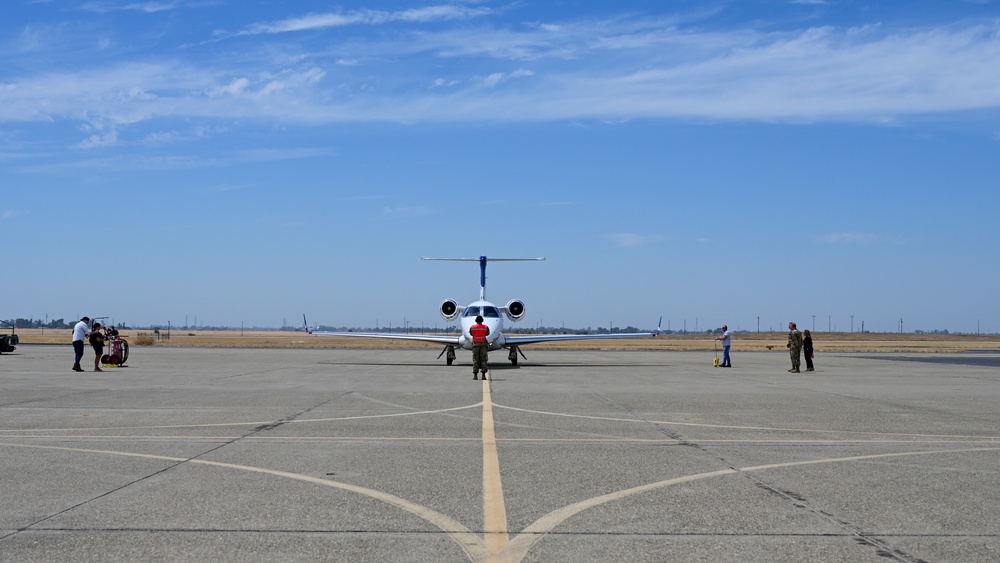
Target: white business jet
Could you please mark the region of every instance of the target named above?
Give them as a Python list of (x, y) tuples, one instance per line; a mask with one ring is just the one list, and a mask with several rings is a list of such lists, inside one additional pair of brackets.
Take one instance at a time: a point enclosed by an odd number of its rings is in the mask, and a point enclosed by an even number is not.
[(438, 356), (446, 355), (447, 366), (453, 365), (456, 348), (472, 350), (472, 339), (470, 332), (477, 316), (483, 316), (483, 323), (489, 327), (488, 343), (490, 351), (509, 349), (508, 359), (513, 365), (517, 364), (519, 354), (526, 359), (519, 346), (541, 342), (598, 339), (612, 339), (653, 337), (659, 334), (659, 327), (656, 332), (588, 335), (562, 335), (508, 336), (503, 333), (503, 316), (507, 317), (513, 323), (524, 318), (526, 312), (524, 303), (517, 299), (510, 300), (504, 307), (499, 307), (485, 299), (486, 267), (488, 262), (525, 261), (544, 261), (545, 257), (535, 258), (498, 258), (488, 259), (485, 255), (478, 258), (434, 258), (422, 257), (421, 260), (431, 260), (479, 262), (481, 271), (479, 300), (463, 307), (458, 305), (454, 299), (445, 299), (438, 308), (443, 319), (449, 322), (459, 319), (461, 330), (460, 335), (444, 336), (405, 334), (340, 332), (326, 332), (306, 330), (312, 334), (364, 338), (380, 338), (429, 342), (443, 345), (444, 349)]

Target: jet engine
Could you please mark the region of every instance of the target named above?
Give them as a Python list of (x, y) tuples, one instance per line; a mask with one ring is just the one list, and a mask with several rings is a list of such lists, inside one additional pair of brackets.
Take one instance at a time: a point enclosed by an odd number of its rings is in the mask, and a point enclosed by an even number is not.
[(455, 300), (451, 299), (445, 299), (441, 304), (439, 310), (442, 317), (445, 321), (453, 321), (460, 315), (460, 310)]
[(522, 301), (518, 300), (512, 300), (507, 303), (504, 311), (509, 320), (516, 322), (522, 319), (525, 314), (525, 307)]

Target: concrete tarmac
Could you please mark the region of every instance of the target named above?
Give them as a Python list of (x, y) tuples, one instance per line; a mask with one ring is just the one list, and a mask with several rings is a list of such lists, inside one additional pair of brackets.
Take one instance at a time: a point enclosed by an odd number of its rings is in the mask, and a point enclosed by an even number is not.
[(471, 380), (471, 355), (461, 352), (455, 366), (447, 367), (434, 350), (264, 350), (133, 347), (130, 367), (72, 373), (69, 346), (23, 346), (0, 360), (0, 561), (701, 561), (724, 562), (876, 561), (983, 562), (1000, 560), (1000, 355), (982, 354), (973, 366), (964, 357), (928, 356), (819, 354), (815, 373), (790, 374), (786, 352), (734, 353), (734, 368), (713, 368), (711, 352), (532, 352), (516, 368), (495, 352), (491, 382)]

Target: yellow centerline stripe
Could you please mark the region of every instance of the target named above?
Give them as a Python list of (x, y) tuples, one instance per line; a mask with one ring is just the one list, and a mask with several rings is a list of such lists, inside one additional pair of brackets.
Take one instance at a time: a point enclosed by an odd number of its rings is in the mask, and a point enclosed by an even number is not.
[(493, 416), (490, 385), (484, 376), (483, 383), (483, 408), (482, 431), (483, 459), (484, 540), (490, 561), (508, 561), (507, 557), (498, 556), (509, 544), (508, 524), (502, 487)]

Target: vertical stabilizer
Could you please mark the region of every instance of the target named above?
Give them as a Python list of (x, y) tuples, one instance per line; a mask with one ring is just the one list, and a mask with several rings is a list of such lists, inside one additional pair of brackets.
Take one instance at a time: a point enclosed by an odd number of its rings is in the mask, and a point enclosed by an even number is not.
[(486, 271), (486, 268), (488, 260), (486, 256), (480, 256), (479, 260), (481, 272), (480, 285), (480, 300), (485, 300)]

